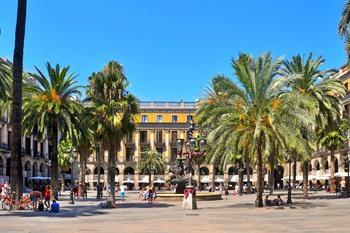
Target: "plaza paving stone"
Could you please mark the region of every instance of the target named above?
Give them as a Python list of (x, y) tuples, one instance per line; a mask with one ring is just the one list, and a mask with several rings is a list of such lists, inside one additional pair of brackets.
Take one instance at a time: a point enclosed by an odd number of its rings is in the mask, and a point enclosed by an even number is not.
[[(349, 220), (350, 212), (350, 199), (335, 199), (333, 194), (327, 194), (322, 192), (310, 195), (310, 200), (303, 200), (301, 192), (293, 195), (293, 206), (254, 208), (255, 195), (246, 195), (240, 197), (217, 201), (204, 201), (198, 202), (199, 209), (191, 211), (182, 210), (180, 202), (155, 202), (152, 206), (142, 201), (135, 200), (135, 194), (129, 194), (126, 201), (118, 204), (116, 209), (100, 209), (95, 206), (99, 203), (93, 197), (93, 193), (89, 193), (91, 198), (84, 200), (77, 200), (75, 205), (68, 205), (68, 192), (60, 202), (62, 211), (58, 214), (46, 212), (20, 211), (0, 211), (0, 232), (120, 232), (127, 233), (140, 232), (144, 233), (151, 232), (163, 233), (170, 232), (297, 232), (349, 232), (350, 224)], [(285, 193), (282, 198), (286, 199)]]

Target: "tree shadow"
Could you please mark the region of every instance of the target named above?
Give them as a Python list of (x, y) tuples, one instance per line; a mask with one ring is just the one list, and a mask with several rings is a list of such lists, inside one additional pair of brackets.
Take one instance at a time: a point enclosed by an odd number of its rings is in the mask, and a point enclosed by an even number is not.
[(16, 211), (4, 213), (3, 214), (2, 216), (9, 216), (30, 217), (43, 217), (64, 218), (86, 217), (108, 214), (107, 213), (93, 205), (89, 206), (85, 206), (74, 205), (70, 206), (66, 206), (61, 208), (59, 213), (52, 213), (48, 211)]
[(117, 204), (117, 208), (166, 208), (171, 207), (176, 205), (172, 204), (162, 203), (155, 202), (152, 204), (148, 204), (146, 201), (145, 203), (141, 202), (133, 202), (129, 203), (127, 202), (125, 203), (119, 203)]

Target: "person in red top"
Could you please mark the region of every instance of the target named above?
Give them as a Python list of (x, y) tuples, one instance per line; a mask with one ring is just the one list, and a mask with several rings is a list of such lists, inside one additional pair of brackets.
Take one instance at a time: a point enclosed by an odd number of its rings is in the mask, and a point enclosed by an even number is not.
[(50, 185), (47, 185), (44, 192), (44, 205), (46, 206), (47, 210), (50, 208), (50, 204), (51, 194), (52, 194)]

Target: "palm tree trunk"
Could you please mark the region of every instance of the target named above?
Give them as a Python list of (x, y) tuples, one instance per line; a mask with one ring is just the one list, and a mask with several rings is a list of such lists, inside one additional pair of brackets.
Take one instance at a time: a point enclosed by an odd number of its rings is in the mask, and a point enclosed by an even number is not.
[(257, 143), (257, 168), (258, 166), (257, 175), (257, 194), (255, 204), (256, 207), (263, 207), (263, 200), (262, 196), (264, 188), (263, 185), (263, 170), (262, 151), (262, 136), (260, 136)]
[(15, 199), (19, 200), (22, 195), (23, 191), (23, 178), (22, 169), (21, 146), (21, 138), (22, 104), (22, 82), (23, 64), (24, 42), (25, 34), (26, 16), (26, 12), (27, 0), (18, 0), (17, 17), (15, 37), (15, 45), (13, 59), (13, 89), (12, 96), (13, 100), (11, 120), (11, 126), (12, 130), (11, 139), (11, 150), (12, 154), (10, 167), (11, 167), (10, 173), (11, 179), (11, 188), (15, 193)]
[(109, 188), (108, 193), (109, 191), (108, 207), (111, 208), (115, 208), (115, 176), (116, 158), (117, 148), (119, 148), (120, 142), (120, 140), (111, 140), (111, 138), (109, 144), (108, 163), (108, 178)]
[(80, 196), (84, 196), (85, 177), (85, 163), (86, 157), (84, 155), (80, 154), (80, 159), (79, 163), (80, 161), (79, 178), (79, 193), (82, 195)]
[(247, 187), (247, 193), (250, 193), (251, 189), (250, 191), (251, 184), (250, 179), (250, 164), (251, 163), (247, 162), (246, 173), (247, 171), (247, 185), (248, 189)]
[(197, 166), (198, 168), (198, 172), (197, 170), (198, 174), (198, 184), (197, 185), (199, 191), (201, 186), (201, 185), (200, 181), (201, 183), (201, 179), (199, 178), (201, 178), (200, 169), (200, 164), (198, 164)]
[(151, 183), (152, 179), (151, 181), (152, 171), (151, 167), (150, 165), (149, 172), (149, 186), (151, 187), (152, 184)]
[(51, 164), (52, 162), (51, 169), (51, 184), (53, 195), (57, 200), (58, 196), (58, 146), (58, 123), (56, 119), (54, 119), (52, 125), (52, 153)]
[(61, 192), (64, 192), (65, 190), (65, 172), (63, 169), (61, 172), (61, 181), (62, 185), (61, 188)]
[(330, 174), (330, 191), (331, 193), (335, 193), (336, 192), (336, 188), (335, 171), (335, 158), (334, 154), (335, 152), (336, 151), (332, 150), (330, 152), (331, 157), (330, 155), (330, 168), (329, 166)]
[(308, 171), (309, 173), (308, 168), (308, 161), (304, 161), (303, 164), (303, 194), (304, 198), (308, 199)]
[(275, 170), (274, 165), (274, 161), (271, 165), (270, 176), (269, 175), (270, 180), (269, 185), (270, 191), (270, 195), (272, 195), (274, 191), (274, 185), (275, 181), (274, 168)]
[(293, 171), (293, 184), (292, 188), (295, 189), (296, 187), (296, 183), (297, 167), (297, 157), (295, 153), (294, 152), (294, 156), (293, 160), (294, 158)]

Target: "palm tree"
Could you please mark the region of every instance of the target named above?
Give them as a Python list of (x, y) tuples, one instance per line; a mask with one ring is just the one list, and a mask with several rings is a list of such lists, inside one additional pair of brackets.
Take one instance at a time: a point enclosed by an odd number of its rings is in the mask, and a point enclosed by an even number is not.
[(11, 69), (12, 69), (9, 63), (4, 60), (0, 58), (0, 108), (2, 107), (3, 103), (7, 101), (9, 98), (11, 89), (10, 84), (11, 86)]
[(165, 164), (162, 157), (162, 154), (157, 152), (156, 150), (148, 150), (141, 152), (141, 157), (139, 161), (138, 162), (138, 170), (142, 171), (143, 170), (148, 170), (149, 174), (149, 185), (151, 185), (152, 184), (151, 179), (152, 171), (155, 172), (159, 173), (164, 171), (164, 168)]
[[(37, 81), (26, 88), (23, 109), (24, 115), (23, 122), (25, 134), (30, 134), (35, 126), (38, 126), (40, 137), (48, 137), (52, 144), (51, 167), (51, 184), (54, 196), (57, 197), (58, 191), (58, 153), (59, 131), (66, 135), (72, 135), (72, 131), (79, 122), (77, 118), (82, 109), (81, 105), (75, 98), (80, 95), (79, 86), (76, 85), (76, 76), (69, 72), (69, 66), (62, 68), (58, 65), (54, 68), (48, 62), (46, 65), (48, 76), (47, 78), (37, 67), (36, 69), (39, 74), (30, 74)], [(47, 133), (45, 136), (45, 129)]]
[(107, 206), (114, 208), (115, 206), (115, 177), (116, 157), (117, 153), (120, 149), (120, 144), (123, 138), (134, 130), (136, 119), (138, 112), (139, 100), (126, 90), (128, 83), (123, 71), (123, 67), (117, 62), (111, 60), (104, 68), (101, 72), (93, 73), (90, 78), (90, 83), (88, 89), (88, 95), (91, 102), (91, 110), (97, 125), (96, 132), (103, 137), (102, 140), (108, 146), (108, 181), (110, 189), (109, 198)]
[(66, 140), (60, 142), (60, 143), (58, 146), (58, 166), (61, 172), (61, 181), (62, 185), (61, 190), (63, 193), (65, 190), (65, 174), (71, 167), (71, 161), (70, 163), (71, 156), (70, 154), (73, 148), (72, 149), (72, 145), (70, 141), (66, 139)]
[(350, 54), (350, 35), (349, 31), (350, 15), (350, 1), (348, 0), (347, 0), (344, 6), (343, 10), (338, 26), (338, 31), (339, 35), (345, 39), (345, 43), (346, 51), (348, 55), (349, 58)]
[[(283, 61), (282, 75), (286, 76), (292, 76), (294, 77), (293, 81), (289, 85), (294, 93), (301, 96), (306, 100), (301, 107), (309, 111), (309, 112), (316, 121), (316, 131), (322, 129), (333, 121), (335, 116), (339, 117), (342, 111), (342, 106), (340, 100), (345, 94), (345, 89), (341, 81), (329, 78), (334, 72), (334, 70), (328, 70), (322, 71), (321, 68), (325, 60), (321, 57), (313, 58), (311, 53), (305, 60), (301, 55), (294, 56), (290, 61)], [(308, 198), (308, 162), (311, 158), (312, 150), (308, 150), (311, 152), (303, 158), (303, 183), (304, 197)], [(316, 140), (315, 131), (304, 128), (302, 128), (302, 134), (305, 139), (307, 139), (309, 148), (313, 147)]]
[(17, 17), (15, 37), (15, 45), (13, 59), (13, 66), (12, 75), (13, 79), (12, 86), (12, 100), (11, 129), (12, 127), (11, 150), (12, 154), (11, 159), (11, 168), (10, 175), (12, 180), (11, 183), (11, 189), (15, 192), (16, 196), (15, 197), (18, 201), (22, 195), (23, 191), (22, 157), (21, 156), (21, 138), (22, 124), (21, 126), (22, 118), (22, 81), (23, 65), (24, 43), (25, 33), (27, 0), (18, 0)]
[(329, 180), (330, 178), (330, 192), (334, 193), (336, 190), (335, 169), (335, 151), (340, 148), (343, 147), (347, 139), (346, 135), (345, 135), (348, 129), (344, 120), (339, 122), (334, 121), (335, 123), (330, 126), (329, 126), (320, 133), (320, 143), (323, 147), (327, 148), (330, 152), (330, 164), (329, 168), (330, 174)]
[(255, 59), (247, 54), (240, 54), (238, 59), (232, 61), (232, 65), (235, 73), (238, 80), (238, 84), (233, 83), (230, 79), (220, 76), (213, 79), (210, 86), (207, 90), (205, 99), (201, 102), (196, 115), (196, 122), (201, 126), (209, 129), (208, 142), (215, 150), (220, 158), (220, 154), (216, 151), (236, 151), (238, 152), (249, 145), (251, 145), (252, 151), (257, 168), (257, 197), (255, 202), (257, 207), (262, 207), (263, 203), (262, 196), (263, 191), (264, 173), (263, 174), (264, 163), (271, 154), (271, 143), (275, 140), (282, 148), (287, 149), (291, 144), (296, 145), (300, 144), (299, 151), (303, 150), (304, 141), (301, 136), (299, 130), (300, 126), (305, 126), (312, 123), (307, 112), (300, 108), (298, 104), (302, 100), (296, 95), (289, 95), (286, 84), (290, 82), (290, 78), (278, 78), (282, 59), (273, 60), (269, 53)]
[(86, 165), (87, 159), (93, 152), (95, 142), (94, 141), (93, 126), (94, 126), (91, 122), (91, 114), (88, 110), (88, 108), (84, 108), (83, 112), (79, 115), (78, 120), (79, 118), (79, 125), (75, 128), (72, 141), (75, 148), (79, 155), (79, 164), (80, 162), (79, 170), (80, 168), (79, 175), (79, 188), (80, 193), (83, 193), (85, 188), (85, 181)]

